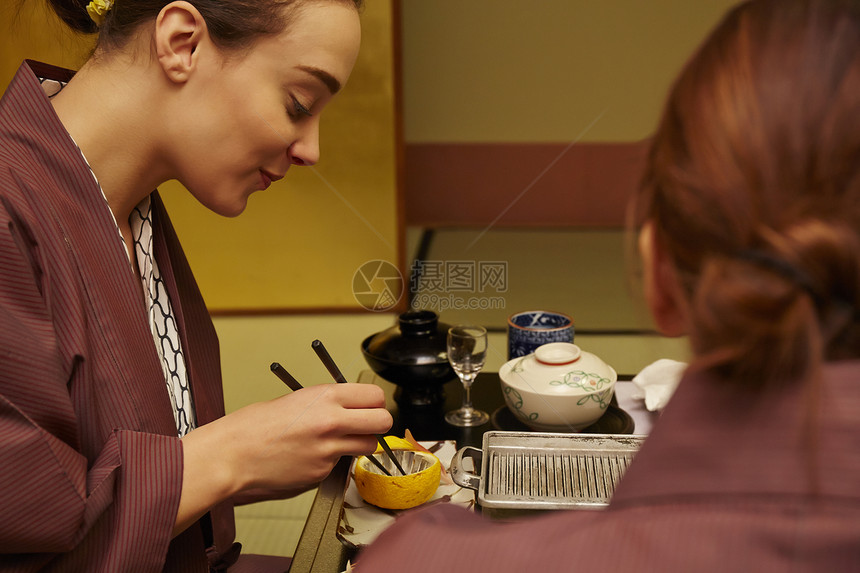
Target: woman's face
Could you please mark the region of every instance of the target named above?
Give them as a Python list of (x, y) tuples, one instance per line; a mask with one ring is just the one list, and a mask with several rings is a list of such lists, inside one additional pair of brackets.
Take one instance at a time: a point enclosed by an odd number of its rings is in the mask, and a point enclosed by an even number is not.
[(283, 177), (291, 165), (312, 165), (319, 160), (319, 126), (321, 111), (349, 77), (357, 56), (360, 42), (360, 27), (358, 13), (353, 7), (331, 2), (312, 2), (301, 8), (286, 31), (274, 36), (260, 37), (246, 54), (224, 53), (207, 43), (209, 54), (200, 54), (193, 101), (187, 98), (182, 107), (188, 113), (181, 119), (187, 133), (176, 134), (173, 152), (177, 177), (201, 203), (220, 215), (235, 216), (243, 211), (251, 194), (267, 188), (272, 181)]

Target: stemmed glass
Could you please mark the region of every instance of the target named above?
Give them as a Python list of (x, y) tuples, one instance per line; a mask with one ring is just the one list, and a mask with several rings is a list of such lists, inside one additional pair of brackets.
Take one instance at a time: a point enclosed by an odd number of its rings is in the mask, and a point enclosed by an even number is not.
[(475, 378), (484, 365), (487, 349), (487, 331), (483, 326), (459, 325), (449, 328), (447, 339), (447, 358), (453, 369), (460, 379), (465, 389), (463, 404), (459, 409), (448, 412), (445, 416), (447, 422), (456, 426), (466, 427), (482, 425), (489, 420), (489, 415), (485, 412), (473, 408), (471, 403), (470, 390)]

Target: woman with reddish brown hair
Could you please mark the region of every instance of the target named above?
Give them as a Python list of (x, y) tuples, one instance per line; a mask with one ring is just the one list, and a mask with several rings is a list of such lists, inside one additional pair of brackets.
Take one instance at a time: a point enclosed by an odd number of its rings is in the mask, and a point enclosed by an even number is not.
[(675, 319), (663, 325), (667, 334), (689, 333), (699, 369), (711, 369), (746, 385), (762, 386), (817, 380), (823, 362), (860, 357), (860, 164), (857, 160), (860, 147), (860, 78), (857, 25), (858, 2), (830, 0), (821, 2), (775, 2), (773, 7), (754, 5), (730, 18), (701, 50), (676, 83), (652, 146), (636, 214), (651, 249), (661, 252), (663, 273), (680, 293), (658, 284), (651, 292), (673, 295), (654, 302), (658, 310), (670, 305), (672, 297), (684, 302)]
[(408, 571), (844, 571), (860, 569), (860, 3), (855, 0), (756, 0), (734, 7), (693, 57), (673, 86), (650, 151), (645, 176), (633, 210), (641, 230), (639, 244), (644, 264), (646, 297), (659, 328), (667, 335), (689, 335), (694, 358), (672, 399), (620, 483), (607, 510), (598, 513), (570, 511), (498, 526), (452, 507), (436, 507), (401, 518), (357, 559), (361, 573), (388, 572), (391, 562)]
[(358, 0), (49, 0), (58, 14), (76, 31), (100, 34), (93, 56), (75, 73), (35, 62), (24, 62), (0, 102), (0, 571), (124, 572), (285, 571), (290, 560), (240, 555), (233, 519), (233, 503), (287, 497), (316, 486), (342, 456), (374, 452), (377, 435), (391, 426), (382, 391), (373, 385), (322, 384), (224, 414), (217, 335), (156, 187), (177, 178), (201, 204), (226, 217), (241, 214), (251, 194), (264, 190), (292, 166), (313, 165), (319, 158), (319, 114), (350, 76), (360, 44)]

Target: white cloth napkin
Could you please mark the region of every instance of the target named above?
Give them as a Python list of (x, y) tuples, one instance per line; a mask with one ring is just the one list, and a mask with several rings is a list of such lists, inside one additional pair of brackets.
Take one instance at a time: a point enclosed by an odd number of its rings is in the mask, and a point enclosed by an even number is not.
[(660, 359), (647, 366), (638, 374), (632, 380), (637, 389), (633, 392), (632, 397), (638, 399), (644, 399), (646, 408), (650, 411), (658, 411), (663, 409), (668, 402), (675, 390), (687, 366), (687, 363), (668, 359)]

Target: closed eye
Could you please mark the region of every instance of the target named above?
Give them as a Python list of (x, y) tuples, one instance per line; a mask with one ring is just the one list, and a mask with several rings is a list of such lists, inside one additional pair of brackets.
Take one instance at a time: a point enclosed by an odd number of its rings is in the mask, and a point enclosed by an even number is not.
[(297, 99), (293, 98), (293, 104), (295, 112), (295, 115), (300, 116), (304, 116), (311, 117), (312, 115), (311, 111), (307, 107), (300, 103)]

